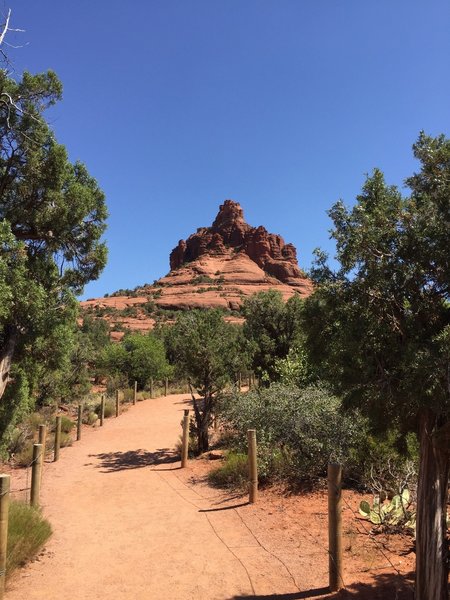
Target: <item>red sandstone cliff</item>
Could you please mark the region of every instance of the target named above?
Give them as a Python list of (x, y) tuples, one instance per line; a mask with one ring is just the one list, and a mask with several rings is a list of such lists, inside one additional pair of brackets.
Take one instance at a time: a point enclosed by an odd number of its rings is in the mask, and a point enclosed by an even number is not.
[(206, 255), (213, 256), (228, 256), (230, 249), (244, 253), (264, 271), (284, 283), (295, 286), (300, 280), (304, 284), (305, 276), (298, 267), (295, 247), (291, 244), (286, 244), (281, 236), (269, 233), (264, 227), (252, 227), (245, 222), (241, 205), (231, 200), (227, 200), (220, 206), (218, 214), (211, 227), (200, 228), (185, 240), (180, 240), (177, 247), (173, 249), (170, 255), (170, 266), (172, 270)]
[[(114, 325), (120, 324), (122, 328), (145, 331), (153, 327), (155, 320), (171, 311), (198, 308), (219, 307), (229, 312), (228, 320), (242, 321), (238, 314), (243, 299), (258, 292), (273, 289), (279, 290), (285, 300), (296, 294), (306, 298), (312, 291), (312, 284), (298, 266), (295, 246), (286, 244), (280, 235), (268, 233), (264, 227), (252, 227), (245, 222), (241, 205), (231, 200), (226, 200), (221, 206), (212, 226), (200, 228), (185, 240), (181, 240), (170, 254), (170, 272), (152, 285), (136, 288), (134, 296), (113, 296), (89, 300), (81, 303), (82, 308), (104, 317)], [(148, 305), (155, 306), (153, 314)], [(124, 333), (117, 331), (117, 338)]]

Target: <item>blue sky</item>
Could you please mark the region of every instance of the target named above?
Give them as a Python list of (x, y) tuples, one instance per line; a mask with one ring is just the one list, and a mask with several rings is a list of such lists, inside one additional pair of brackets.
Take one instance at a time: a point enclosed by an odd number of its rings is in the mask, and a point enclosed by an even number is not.
[(80, 0), (75, 3), (55, 0), (11, 0), (2, 6), (13, 10), (11, 26), (27, 30), (10, 38), (9, 42), (27, 46), (8, 50), (18, 74), (25, 69), (34, 73), (53, 68), (64, 84), (64, 99), (48, 114), (59, 141), (65, 144), (72, 160), (81, 159), (105, 192), (110, 214), (106, 236), (110, 262), (99, 280), (88, 285), (84, 298), (152, 281), (167, 273), (170, 250), (198, 227), (210, 225), (224, 199), (231, 198), (241, 203), (250, 225), (263, 225), (297, 247), (301, 267), (309, 268), (315, 246), (333, 251), (328, 232), (331, 225), (325, 211), (340, 197), (350, 205), (361, 188), (366, 173), (379, 166), (389, 182), (400, 185), (416, 166), (410, 149), (421, 128), (432, 135), (450, 132), (450, 5), (447, 0), (247, 0)]

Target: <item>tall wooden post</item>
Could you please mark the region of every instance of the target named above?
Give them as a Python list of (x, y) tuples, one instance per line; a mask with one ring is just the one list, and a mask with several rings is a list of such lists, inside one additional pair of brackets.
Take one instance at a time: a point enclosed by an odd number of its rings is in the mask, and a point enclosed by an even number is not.
[(328, 464), (328, 503), (329, 533), (329, 583), (330, 591), (334, 592), (344, 587), (342, 576), (342, 500), (342, 468), (340, 464), (334, 463)]
[(101, 398), (100, 409), (100, 426), (103, 426), (104, 421), (105, 405), (105, 398), (103, 394), (102, 394)]
[(78, 442), (81, 438), (82, 420), (82, 416), (83, 408), (81, 404), (78, 405), (77, 425), (77, 440)]
[(185, 408), (184, 412), (183, 423), (182, 445), (181, 468), (187, 467), (188, 458), (189, 440), (189, 410)]
[(137, 381), (135, 381), (134, 384), (134, 392), (133, 401), (133, 405), (136, 405), (137, 399)]
[(249, 475), (249, 503), (255, 503), (257, 499), (258, 487), (257, 459), (256, 429), (251, 429), (247, 431), (248, 445), (248, 453)]
[(33, 444), (33, 457), (32, 470), (31, 485), (30, 502), (31, 506), (39, 506), (40, 488), (41, 484), (42, 472), (42, 464), (43, 448), (42, 444)]
[(151, 378), (150, 383), (150, 398), (153, 398), (154, 394), (154, 387), (153, 378)]
[(7, 549), (8, 527), (9, 500), (10, 484), (10, 476), (2, 473), (0, 476), (0, 599), (3, 600), (5, 589)]
[(167, 396), (168, 394), (168, 378), (165, 378), (165, 391), (164, 395)]
[(62, 417), (57, 415), (56, 419), (55, 430), (54, 451), (54, 461), (60, 460), (59, 459), (60, 448), (61, 432), (61, 423)]
[(115, 407), (116, 419), (119, 415), (119, 390), (116, 390), (115, 395)]

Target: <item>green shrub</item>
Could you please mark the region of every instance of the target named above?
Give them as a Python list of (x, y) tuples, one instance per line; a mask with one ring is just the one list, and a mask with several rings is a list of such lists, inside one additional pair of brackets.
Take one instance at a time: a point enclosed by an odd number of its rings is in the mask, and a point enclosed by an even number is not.
[(21, 451), (20, 451), (14, 455), (14, 461), (17, 466), (24, 467), (28, 467), (32, 463), (33, 457), (33, 441), (28, 440), (23, 447)]
[(325, 475), (329, 460), (337, 460), (345, 464), (349, 463), (354, 449), (360, 447), (367, 430), (366, 421), (356, 412), (346, 413), (341, 410), (340, 400), (331, 394), (326, 388), (317, 385), (302, 389), (279, 384), (273, 384), (268, 388), (262, 388), (243, 394), (234, 392), (227, 396), (221, 404), (220, 410), (222, 418), (234, 434), (233, 448), (239, 452), (246, 453), (247, 443), (246, 433), (248, 429), (256, 429), (258, 445), (258, 467), (261, 480), (271, 480), (282, 477), (292, 481), (314, 478)]
[(208, 475), (208, 479), (211, 484), (218, 487), (223, 487), (242, 488), (246, 486), (248, 481), (248, 464), (247, 455), (242, 453), (230, 452), (227, 456), (224, 464), (213, 470)]
[(60, 447), (64, 447), (71, 446), (73, 442), (71, 435), (68, 433), (63, 432), (61, 433), (60, 442)]
[(43, 415), (37, 412), (36, 412), (29, 414), (26, 419), (25, 423), (33, 432), (39, 429), (39, 425), (46, 423), (44, 418)]
[(15, 569), (23, 565), (34, 557), (51, 535), (51, 528), (49, 523), (42, 516), (39, 510), (19, 502), (11, 501), (9, 510), (8, 531), (7, 558), (6, 569), (7, 578), (11, 575)]
[(72, 430), (75, 424), (71, 419), (65, 416), (62, 416), (61, 421), (61, 432), (66, 433), (70, 433)]
[(98, 416), (95, 411), (91, 410), (90, 410), (84, 415), (83, 419), (83, 423), (90, 425), (94, 425), (97, 421), (98, 420)]
[[(110, 398), (106, 398), (105, 400), (104, 411), (104, 417), (107, 418), (111, 417), (116, 414), (115, 413), (115, 400), (114, 400)], [(101, 413), (101, 403), (98, 403), (95, 408), (95, 412), (99, 417)]]
[[(68, 417), (62, 414), (61, 419), (61, 432), (66, 433), (70, 433), (75, 425), (75, 423)], [(56, 428), (56, 420), (53, 416), (51, 423), (50, 431), (54, 433)]]

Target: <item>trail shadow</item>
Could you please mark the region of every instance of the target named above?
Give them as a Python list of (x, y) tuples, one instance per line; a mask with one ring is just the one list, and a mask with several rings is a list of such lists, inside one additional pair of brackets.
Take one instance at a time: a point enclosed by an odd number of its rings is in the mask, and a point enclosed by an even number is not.
[(107, 473), (133, 469), (143, 468), (156, 465), (165, 464), (171, 464), (179, 461), (178, 455), (172, 449), (164, 448), (151, 452), (141, 449), (122, 452), (103, 453), (89, 456), (98, 459), (100, 462), (97, 468), (103, 469), (102, 472)]
[(201, 509), (197, 512), (204, 513), (214, 512), (230, 510), (249, 505), (249, 501), (230, 506), (221, 507), (221, 508)]
[(328, 587), (317, 588), (288, 594), (246, 595), (234, 596), (228, 600), (300, 600), (319, 597), (323, 600), (414, 600), (414, 593), (412, 579), (414, 574), (410, 573), (405, 576), (400, 576), (396, 574), (388, 573), (386, 574), (373, 575), (373, 583), (357, 583), (348, 585), (347, 588), (337, 592), (331, 593)]

